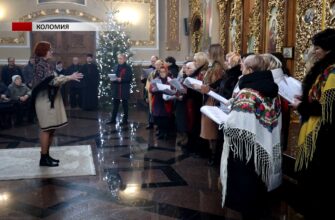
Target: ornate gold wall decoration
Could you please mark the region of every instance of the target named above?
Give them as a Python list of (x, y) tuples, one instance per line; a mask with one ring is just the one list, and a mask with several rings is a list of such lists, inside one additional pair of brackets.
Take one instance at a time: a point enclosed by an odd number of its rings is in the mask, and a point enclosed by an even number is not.
[[(57, 8), (55, 9), (45, 9), (33, 12), (29, 14), (23, 16), (18, 19), (18, 21), (30, 21), (38, 19), (43, 17), (62, 16), (69, 16), (78, 18), (94, 22), (98, 22), (102, 21), (98, 18), (87, 13), (81, 11), (66, 9), (61, 9)], [(26, 46), (27, 44), (27, 34), (29, 33), (23, 32), (17, 32), (17, 37), (1, 37), (0, 40), (0, 45), (4, 45), (8, 46), (15, 45), (21, 45)]]
[(200, 46), (202, 35), (201, 29), (203, 20), (201, 14), (201, 5), (200, 0), (189, 0), (190, 11), (191, 19), (191, 40), (192, 52), (195, 53), (200, 51)]
[(180, 50), (179, 35), (179, 0), (168, 0), (167, 3), (167, 26), (166, 31), (167, 29), (167, 35), (166, 50)]
[(225, 30), (226, 22), (226, 17), (225, 15), (228, 3), (228, 0), (217, 0), (218, 7), (219, 11), (219, 22), (220, 28), (219, 26), (220, 35), (219, 33), (220, 38), (220, 42), (223, 47), (224, 48), (225, 48), (226, 38), (226, 28)]
[(313, 1), (297, 0), (297, 15), (296, 38), (295, 71), (295, 77), (299, 79), (303, 79), (305, 72), (305, 61), (304, 59), (306, 55), (311, 44), (310, 40), (312, 36), (322, 28), (322, 8), (323, 4), (319, 1)]
[(330, 27), (335, 28), (335, 0), (329, 0), (325, 3), (327, 4), (326, 7), (326, 17), (325, 19), (326, 23), (326, 27)]
[(46, 9), (33, 12), (27, 15), (25, 15), (19, 18), (19, 21), (30, 21), (45, 17), (50, 17), (55, 16), (59, 17), (60, 16), (73, 17), (86, 20), (88, 21), (97, 22), (101, 22), (101, 20), (100, 19), (85, 12), (80, 11), (71, 9), (61, 9), (55, 8), (57, 9)]
[(269, 51), (269, 44), (271, 29), (271, 25), (274, 20), (276, 22), (275, 31), (275, 40), (274, 38), (275, 50), (277, 52), (282, 52), (282, 49), (284, 45), (285, 34), (284, 33), (285, 25), (284, 21), (285, 13), (285, 0), (269, 0), (267, 9), (267, 13), (265, 43), (265, 51), (268, 52), (275, 52), (273, 51)]
[(0, 37), (0, 43), (1, 47), (3, 45), (9, 46), (13, 45), (17, 46), (21, 45), (23, 46), (27, 46), (28, 41), (27, 43), (26, 33), (24, 32), (18, 32), (17, 35), (17, 37)]
[(260, 38), (261, 30), (261, 0), (255, 0), (254, 6), (253, 6), (251, 14), (250, 12), (249, 23), (250, 27), (249, 30), (247, 46), (248, 44), (248, 51), (246, 52), (250, 52), (259, 53)]
[(242, 0), (235, 0), (231, 2), (232, 9), (231, 7), (231, 10), (229, 26), (229, 44), (228, 48), (229, 52), (232, 51), (241, 52), (241, 39), (242, 19), (242, 13), (243, 9), (242, 4)]
[(135, 3), (140, 3), (149, 4), (149, 15), (147, 15), (146, 20), (147, 18), (149, 22), (148, 29), (143, 31), (147, 31), (149, 32), (149, 36), (148, 40), (139, 40), (131, 39), (131, 42), (132, 46), (139, 47), (151, 47), (156, 46), (156, 30), (157, 32), (156, 23), (156, 15), (157, 17), (156, 8), (156, 0), (111, 0), (111, 4), (113, 7), (113, 2), (130, 3), (128, 4)]

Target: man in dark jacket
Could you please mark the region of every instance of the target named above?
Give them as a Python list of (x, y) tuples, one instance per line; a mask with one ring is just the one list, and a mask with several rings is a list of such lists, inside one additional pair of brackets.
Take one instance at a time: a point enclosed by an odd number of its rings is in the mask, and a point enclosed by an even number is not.
[[(77, 81), (71, 81), (68, 86), (69, 86), (70, 102), (71, 109), (72, 108), (76, 108), (77, 106), (81, 107), (82, 97), (82, 83)], [(68, 67), (66, 73), (67, 71), (67, 75), (70, 75), (74, 73), (75, 72), (80, 72), (81, 65), (79, 63), (79, 58), (77, 57), (73, 57), (71, 66)]]
[(20, 78), (23, 78), (21, 69), (17, 66), (15, 64), (15, 58), (13, 57), (9, 57), (8, 60), (8, 65), (3, 67), (2, 69), (1, 76), (2, 81), (4, 82), (6, 86), (9, 86), (12, 82), (12, 78), (14, 75), (18, 75), (22, 77)]
[(123, 116), (122, 124), (127, 124), (128, 122), (128, 101), (130, 94), (130, 85), (132, 78), (132, 70), (130, 66), (126, 63), (127, 58), (125, 54), (119, 54), (118, 57), (118, 65), (115, 66), (113, 72), (116, 76), (116, 80), (112, 81), (112, 86), (113, 106), (113, 110), (111, 118), (111, 121), (106, 124), (115, 124), (116, 122), (116, 117), (117, 115), (120, 102), (122, 99), (122, 103), (124, 114), (124, 118)]

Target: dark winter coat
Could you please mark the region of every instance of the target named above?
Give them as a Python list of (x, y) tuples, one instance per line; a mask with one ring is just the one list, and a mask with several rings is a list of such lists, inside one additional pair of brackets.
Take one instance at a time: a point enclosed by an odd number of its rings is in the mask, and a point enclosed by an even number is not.
[(125, 100), (129, 99), (130, 93), (130, 86), (132, 79), (132, 71), (131, 67), (127, 64), (125, 63), (123, 64), (119, 64), (114, 67), (114, 69), (113, 73), (119, 78), (121, 78), (121, 82), (115, 81), (113, 81), (111, 86), (112, 88), (112, 97), (116, 99), (121, 99)]
[(240, 65), (237, 65), (226, 71), (226, 73), (224, 74), (222, 79), (221, 82), (219, 90), (219, 94), (224, 97), (224, 98), (229, 99), (232, 97), (233, 91), (239, 79), (239, 78), (242, 74), (241, 70), (239, 69), (241, 68)]
[(14, 68), (9, 68), (8, 64), (7, 66), (2, 67), (1, 78), (1, 80), (6, 84), (4, 85), (9, 86), (12, 82), (12, 76), (17, 75), (21, 76), (22, 81), (24, 82), (24, 78), (23, 78), (21, 69), (17, 66), (14, 66)]
[(81, 73), (83, 74), (82, 85), (83, 85), (82, 90), (82, 99), (83, 97), (82, 104), (82, 108), (85, 110), (96, 110), (98, 107), (98, 89), (100, 77), (97, 65), (92, 63), (93, 64), (85, 64), (82, 66)]
[[(152, 99), (152, 115), (155, 117), (170, 117), (172, 113), (172, 109), (173, 105), (172, 106), (172, 101), (165, 101), (163, 98), (163, 92), (159, 91), (154, 91), (154, 88), (152, 84), (150, 87), (150, 92), (151, 92), (153, 96)], [(164, 78), (158, 77), (162, 82), (164, 84), (168, 84), (167, 79), (168, 78)]]

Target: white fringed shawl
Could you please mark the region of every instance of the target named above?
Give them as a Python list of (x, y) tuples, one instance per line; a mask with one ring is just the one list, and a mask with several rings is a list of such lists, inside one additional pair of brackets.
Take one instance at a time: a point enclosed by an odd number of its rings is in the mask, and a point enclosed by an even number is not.
[(269, 192), (278, 187), (281, 183), (282, 178), (281, 167), (281, 160), (282, 162), (280, 136), (281, 126), (281, 117), (280, 102), (279, 98), (263, 98), (257, 91), (250, 89), (242, 89), (238, 94), (233, 103), (232, 109), (224, 126), (224, 142), (221, 160), (221, 167), (220, 174), (222, 186), (222, 205), (224, 207), (227, 184), (227, 163), (230, 150), (238, 157), (247, 161), (253, 159), (255, 166), (255, 172), (260, 175)]

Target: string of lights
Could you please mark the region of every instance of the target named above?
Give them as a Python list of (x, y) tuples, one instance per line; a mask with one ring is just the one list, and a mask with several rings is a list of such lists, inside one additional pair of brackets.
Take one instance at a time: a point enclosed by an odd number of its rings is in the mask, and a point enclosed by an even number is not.
[[(115, 15), (119, 11), (109, 11), (107, 14), (106, 20), (103, 24), (104, 26), (99, 33), (99, 41), (96, 58), (97, 64), (100, 72), (99, 95), (99, 101), (102, 108), (110, 108), (112, 105), (112, 97), (111, 82), (108, 74), (113, 73), (113, 67), (118, 64), (117, 61), (117, 54), (124, 53), (128, 58), (127, 62), (131, 67), (133, 66), (132, 59), (133, 55), (130, 50), (131, 44), (129, 37), (124, 30), (124, 25), (117, 22)], [(134, 76), (130, 88), (130, 93), (133, 93), (136, 87), (135, 77)]]

